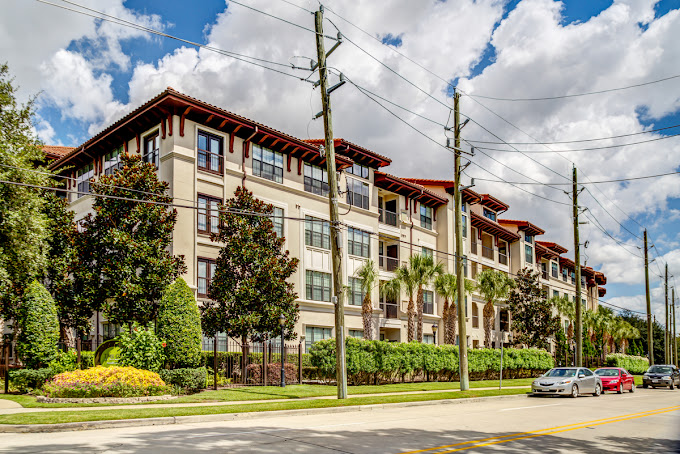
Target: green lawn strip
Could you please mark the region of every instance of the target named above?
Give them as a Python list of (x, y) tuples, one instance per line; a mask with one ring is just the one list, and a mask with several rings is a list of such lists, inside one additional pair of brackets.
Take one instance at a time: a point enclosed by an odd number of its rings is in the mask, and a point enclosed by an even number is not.
[(431, 401), (445, 399), (454, 399), (508, 395), (527, 394), (527, 389), (505, 389), (503, 390), (471, 390), (463, 392), (451, 392), (382, 396), (373, 396), (350, 398), (343, 400), (329, 399), (289, 401), (285, 402), (266, 402), (250, 404), (221, 406), (186, 407), (166, 408), (123, 408), (115, 410), (96, 410), (84, 412), (76, 411), (44, 412), (24, 413), (8, 415), (0, 415), (0, 424), (52, 424), (74, 422), (147, 418), (178, 416), (205, 415), (300, 409), (339, 407), (406, 402)]

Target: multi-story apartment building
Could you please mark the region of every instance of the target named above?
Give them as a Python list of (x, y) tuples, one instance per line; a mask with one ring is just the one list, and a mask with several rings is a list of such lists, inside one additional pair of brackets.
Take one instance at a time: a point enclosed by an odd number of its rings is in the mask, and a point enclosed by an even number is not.
[[(169, 183), (170, 194), (179, 205), (193, 205), (197, 209), (179, 208), (170, 252), (186, 257), (187, 272), (183, 277), (195, 292), (198, 303), (205, 300), (220, 246), (209, 239), (218, 229), (218, 204), (231, 197), (238, 186), (243, 186), (275, 207), (274, 228), (285, 240), (285, 248), (300, 259), (298, 270), (292, 277), (302, 312), (295, 331), (304, 338), (307, 347), (317, 340), (334, 337), (334, 309), (331, 301), (331, 269), (329, 225), (318, 220), (328, 220), (328, 184), (322, 140), (302, 140), (168, 88), (77, 148), (51, 148), (55, 159), (50, 166), (66, 178), (67, 189), (79, 191), (67, 196), (78, 220), (92, 210), (93, 196), (88, 195), (90, 179), (118, 170), (120, 153), (138, 154), (157, 167), (159, 178)], [(346, 140), (335, 139), (336, 162), (342, 199), (340, 204), (341, 218), (346, 227), (343, 236), (343, 272), (348, 291), (345, 308), (347, 336), (363, 336), (361, 306), (363, 297), (355, 271), (370, 259), (378, 269), (380, 282), (393, 278), (397, 267), (407, 263), (410, 254), (430, 254), (453, 272), (454, 243), (452, 181), (399, 178), (381, 170), (392, 162), (389, 158)], [(493, 196), (463, 190), (466, 273), (471, 279), (488, 267), (512, 274), (528, 264), (540, 269), (539, 262), (560, 256), (560, 252), (533, 241), (543, 231), (529, 223), (513, 224), (496, 218), (510, 207)], [(382, 297), (377, 286), (372, 291), (375, 338), (401, 342), (407, 340), (407, 294), (396, 300)], [(484, 302), (476, 293), (466, 305), (469, 344), (474, 347), (483, 345), (482, 310)], [(424, 297), (425, 342), (436, 341), (428, 327), (440, 320), (441, 304), (432, 287), (426, 287)], [(507, 308), (497, 307), (494, 343), (507, 342), (510, 320)], [(119, 329), (97, 316), (93, 335), (100, 339), (114, 336)], [(599, 286), (604, 283), (604, 275), (591, 270), (594, 291), (587, 295), (595, 305)], [(559, 265), (568, 263), (559, 257)]]

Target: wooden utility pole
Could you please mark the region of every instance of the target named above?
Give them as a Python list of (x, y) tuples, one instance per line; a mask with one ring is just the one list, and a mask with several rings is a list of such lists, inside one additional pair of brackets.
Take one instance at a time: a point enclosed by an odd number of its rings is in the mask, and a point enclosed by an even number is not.
[(665, 364), (670, 364), (671, 361), (670, 356), (670, 346), (669, 313), (668, 286), (668, 263), (665, 266), (665, 278), (664, 282), (665, 294), (665, 316), (664, 339), (664, 354)]
[(462, 224), (461, 168), (460, 162), (461, 158), (460, 147), (460, 115), (459, 108), (460, 94), (455, 90), (454, 97), (454, 129), (455, 133), (454, 166), (455, 177), (454, 198), (455, 222), (454, 228), (456, 237), (455, 242), (456, 246), (455, 253), (456, 272), (457, 282), (457, 299), (458, 303), (457, 307), (459, 340), (459, 369), (460, 389), (463, 391), (469, 389), (466, 324), (465, 311), (465, 294), (464, 275), (463, 268), (464, 264), (463, 247)]
[(573, 168), (573, 220), (575, 264), (576, 293), (575, 310), (575, 367), (582, 367), (582, 313), (581, 294), (582, 290), (581, 285), (580, 250), (579, 227), (578, 187), (577, 180), (577, 170), (575, 166)]
[(649, 275), (648, 250), (647, 231), (645, 228), (644, 233), (644, 254), (645, 276), (646, 296), (647, 318), (648, 351), (648, 357), (650, 366), (654, 364), (653, 345), (653, 332), (652, 323), (651, 302), (650, 298)]
[(672, 289), (673, 311), (673, 348), (675, 365), (680, 367), (680, 362), (678, 359), (677, 335), (676, 326), (676, 309), (674, 288)]
[(341, 225), (338, 212), (338, 187), (336, 169), (330, 98), (328, 91), (328, 73), (326, 63), (326, 55), (323, 30), (323, 6), (320, 6), (319, 11), (315, 12), (315, 25), (320, 89), (322, 102), (325, 137), (325, 150), (329, 189), (330, 231), (332, 262), (333, 287), (335, 310), (336, 366), (337, 393), (338, 400), (347, 398), (347, 382), (345, 348), (344, 286), (342, 267), (342, 244)]

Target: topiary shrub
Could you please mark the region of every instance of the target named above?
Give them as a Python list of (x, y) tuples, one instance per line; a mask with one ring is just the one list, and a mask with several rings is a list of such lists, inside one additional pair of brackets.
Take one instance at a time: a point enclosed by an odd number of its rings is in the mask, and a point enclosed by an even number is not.
[(157, 373), (146, 370), (142, 370), (131, 367), (106, 367), (99, 366), (89, 369), (60, 373), (42, 387), (48, 397), (67, 398), (123, 397), (134, 397), (163, 395), (169, 393), (169, 388)]
[(52, 297), (42, 284), (34, 280), (26, 290), (22, 304), (19, 310), (18, 323), (20, 328), (16, 346), (17, 353), (22, 362), (27, 368), (36, 369), (48, 364), (56, 358), (58, 350), (57, 345), (59, 338), (59, 324), (56, 307)]
[(649, 360), (645, 357), (628, 355), (619, 353), (606, 355), (606, 365), (610, 367), (617, 367), (626, 369), (632, 374), (643, 374), (649, 367)]
[(190, 392), (196, 392), (206, 388), (207, 372), (206, 367), (200, 367), (198, 368), (185, 368), (169, 370), (165, 369), (160, 369), (159, 374), (165, 383), (179, 387)]
[(167, 344), (165, 349), (166, 363), (171, 369), (182, 368), (196, 368), (201, 364), (202, 336), (200, 313), (193, 292), (182, 278), (178, 278), (174, 283), (169, 286), (161, 300), (157, 322), (157, 334), (159, 338), (165, 339)]
[[(280, 385), (281, 375), (281, 363), (267, 363), (267, 385), (271, 385), (276, 386)], [(261, 384), (263, 380), (262, 374), (263, 370), (262, 364), (251, 364), (247, 366), (248, 382), (250, 383)], [(284, 368), (286, 383), (297, 383), (298, 369), (296, 365), (291, 363), (285, 363)]]
[(162, 368), (165, 359), (164, 350), (165, 344), (159, 340), (153, 332), (147, 328), (143, 328), (136, 324), (133, 324), (132, 329), (124, 328), (117, 339), (120, 351), (119, 352), (118, 364), (122, 366), (127, 366), (157, 372)]

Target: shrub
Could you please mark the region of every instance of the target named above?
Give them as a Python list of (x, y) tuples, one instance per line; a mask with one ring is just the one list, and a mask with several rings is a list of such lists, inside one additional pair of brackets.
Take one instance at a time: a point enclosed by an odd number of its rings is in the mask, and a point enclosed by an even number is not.
[(164, 345), (151, 330), (139, 326), (135, 323), (131, 329), (124, 328), (117, 339), (120, 350), (118, 361), (119, 365), (132, 367), (156, 372), (160, 370), (164, 362)]
[[(74, 371), (77, 367), (77, 354), (75, 350), (70, 349), (67, 351), (58, 351), (58, 352), (54, 360), (49, 363), (49, 367), (56, 373), (60, 373), (68, 371)], [(82, 355), (81, 358), (82, 361)]]
[[(281, 363), (267, 363), (267, 385), (279, 385), (281, 378)], [(263, 379), (262, 375), (263, 371), (263, 364), (251, 364), (247, 366), (248, 380), (249, 383), (262, 383)], [(297, 382), (298, 370), (297, 366), (292, 363), (285, 363), (284, 368), (286, 383), (293, 383)]]
[(178, 278), (174, 283), (170, 285), (161, 300), (157, 324), (157, 334), (159, 338), (166, 339), (167, 344), (165, 350), (166, 362), (172, 369), (183, 368), (197, 368), (201, 362), (202, 335), (200, 313), (193, 292), (182, 278)]
[(166, 384), (177, 386), (187, 391), (195, 392), (206, 388), (207, 372), (206, 367), (201, 367), (197, 368), (185, 368), (170, 370), (163, 369), (159, 371), (159, 375)]
[(23, 364), (28, 368), (35, 369), (48, 364), (57, 356), (57, 344), (59, 340), (59, 325), (56, 307), (53, 299), (43, 285), (35, 280), (27, 289), (19, 313), (18, 319), (20, 328), (20, 332), (17, 338), (16, 351)]
[(81, 351), (81, 369), (87, 369), (93, 367), (94, 367), (94, 358), (95, 352), (89, 351)]
[(157, 373), (146, 370), (141, 370), (131, 367), (106, 367), (99, 366), (85, 370), (77, 370), (70, 372), (65, 372), (57, 375), (42, 387), (48, 397), (77, 398), (114, 397), (131, 397), (163, 395), (169, 392), (169, 388), (163, 381)]
[(649, 362), (647, 358), (639, 356), (634, 356), (617, 353), (606, 355), (606, 366), (623, 368), (634, 374), (643, 374), (649, 367)]
[(45, 382), (53, 378), (57, 373), (51, 368), (42, 368), (40, 369), (18, 369), (9, 371), (10, 377), (10, 386), (15, 389), (20, 393), (27, 393), (42, 388)]

